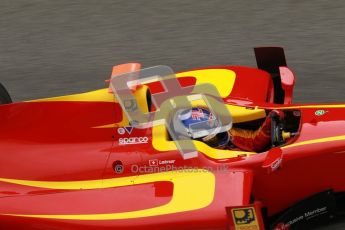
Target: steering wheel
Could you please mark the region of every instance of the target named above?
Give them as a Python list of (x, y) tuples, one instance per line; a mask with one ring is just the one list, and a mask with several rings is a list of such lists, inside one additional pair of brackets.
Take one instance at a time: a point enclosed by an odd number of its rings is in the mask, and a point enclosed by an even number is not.
[(283, 132), (283, 124), (281, 123), (279, 115), (274, 111), (272, 111), (270, 115), (271, 119), (271, 139), (272, 147), (275, 147), (280, 145), (284, 143)]

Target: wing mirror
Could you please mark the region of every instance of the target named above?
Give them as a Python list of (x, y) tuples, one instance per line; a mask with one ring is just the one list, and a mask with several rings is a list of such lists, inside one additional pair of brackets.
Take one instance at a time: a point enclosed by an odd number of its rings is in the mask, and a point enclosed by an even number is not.
[(262, 165), (262, 168), (267, 169), (267, 173), (271, 173), (282, 167), (282, 160), (283, 160), (282, 156), (283, 154), (281, 148), (277, 147), (275, 148), (271, 148), (273, 149), (269, 150), (264, 161)]

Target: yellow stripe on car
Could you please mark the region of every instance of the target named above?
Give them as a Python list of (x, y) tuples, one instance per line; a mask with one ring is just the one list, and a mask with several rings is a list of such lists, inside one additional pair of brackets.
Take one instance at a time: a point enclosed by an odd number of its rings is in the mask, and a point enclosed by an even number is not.
[(27, 101), (25, 102), (47, 102), (57, 101), (78, 102), (115, 102), (115, 98), (113, 94), (108, 93), (108, 89), (100, 89), (93, 91), (84, 93), (62, 96), (47, 98), (40, 99)]
[[(213, 159), (223, 159), (232, 158), (236, 157), (240, 155), (242, 156), (244, 155), (249, 156), (257, 153), (253, 152), (251, 152), (237, 151), (228, 150), (216, 149), (211, 147), (200, 141), (193, 141), (197, 151)], [(168, 134), (166, 129), (164, 125), (154, 126), (152, 133), (153, 138), (152, 140), (152, 144), (155, 149), (159, 151), (170, 151), (177, 150), (177, 146), (175, 142), (168, 139)]]
[(323, 138), (315, 139), (304, 141), (299, 142), (295, 143), (282, 147), (283, 148), (288, 148), (300, 146), (305, 145), (321, 143), (336, 141), (345, 140), (345, 135), (341, 135), (343, 136), (336, 136)]
[[(21, 214), (12, 214), (4, 213), (0, 215), (15, 216), (35, 218), (53, 219), (76, 220), (113, 220), (137, 218), (163, 215), (196, 210), (204, 208), (211, 204), (214, 198), (215, 188), (215, 177), (213, 173), (206, 170), (196, 169), (186, 170), (164, 172), (160, 173), (118, 178), (102, 180), (80, 181), (60, 182), (38, 181), (33, 181), (10, 179), (0, 178), (0, 181), (15, 184), (50, 189), (76, 190), (83, 189), (90, 189), (113, 188), (124, 186), (129, 186), (156, 182), (165, 181), (169, 181), (173, 183), (173, 195), (171, 200), (167, 204), (153, 208), (119, 213), (93, 214), (43, 215)], [(117, 199), (121, 199), (119, 196)]]
[(231, 70), (227, 69), (203, 69), (201, 70), (195, 70), (176, 74), (177, 79), (178, 78), (191, 76), (196, 78), (196, 85), (206, 84), (210, 84), (214, 86), (215, 86), (219, 93), (222, 98), (229, 96), (233, 88), (235, 82), (236, 76), (235, 72)]

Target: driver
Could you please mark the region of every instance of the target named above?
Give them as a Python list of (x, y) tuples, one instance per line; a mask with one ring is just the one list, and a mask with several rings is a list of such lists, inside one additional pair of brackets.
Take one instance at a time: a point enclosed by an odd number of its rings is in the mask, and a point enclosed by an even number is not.
[(271, 113), (278, 113), (278, 115), (282, 116), (282, 112), (273, 110), (268, 116), (258, 130), (250, 130), (238, 128), (226, 128), (222, 130), (220, 128), (218, 119), (209, 110), (202, 107), (195, 107), (190, 109), (179, 110), (175, 115), (173, 121), (173, 127), (179, 138), (190, 138), (201, 141), (214, 148), (221, 149), (234, 149), (238, 148), (246, 151), (261, 152), (267, 149), (268, 146), (271, 142)]

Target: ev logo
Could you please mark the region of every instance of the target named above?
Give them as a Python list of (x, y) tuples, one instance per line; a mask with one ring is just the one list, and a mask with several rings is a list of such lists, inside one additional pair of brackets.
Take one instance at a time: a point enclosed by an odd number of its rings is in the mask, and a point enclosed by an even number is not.
[(120, 135), (124, 135), (126, 133), (129, 135), (132, 133), (133, 127), (129, 126), (124, 126), (126, 127), (121, 127), (117, 129), (118, 134)]
[(125, 126), (127, 127), (124, 127), (126, 131), (129, 135), (132, 133), (133, 127), (129, 126)]
[(123, 128), (118, 128), (117, 131), (119, 135), (121, 135), (125, 134), (125, 129)]

